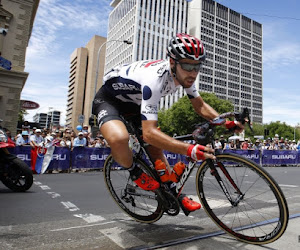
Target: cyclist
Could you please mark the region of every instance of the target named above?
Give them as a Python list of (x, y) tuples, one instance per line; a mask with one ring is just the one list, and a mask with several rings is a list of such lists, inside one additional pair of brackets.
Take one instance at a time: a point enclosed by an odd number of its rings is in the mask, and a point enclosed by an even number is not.
[[(174, 93), (181, 86), (184, 88), (196, 112), (203, 117), (207, 119), (213, 119), (218, 116), (217, 112), (203, 100), (196, 89), (195, 81), (202, 64), (206, 56), (205, 48), (200, 40), (193, 36), (181, 33), (171, 38), (167, 50), (168, 60), (144, 61), (138, 61), (127, 65), (119, 66), (113, 69), (104, 76), (104, 81), (103, 85), (97, 93), (93, 102), (93, 114), (96, 115), (101, 133), (110, 146), (113, 157), (118, 163), (128, 169), (132, 180), (141, 188), (145, 190), (154, 190), (159, 188), (159, 183), (145, 173), (137, 166), (133, 162), (132, 153), (128, 145), (129, 136), (126, 127), (119, 115), (134, 114), (140, 114), (139, 123), (141, 121), (143, 140), (149, 144), (147, 148), (149, 154), (153, 161), (160, 159), (167, 165), (169, 172), (172, 172), (163, 153), (163, 149), (171, 152), (189, 156), (194, 160), (203, 160), (207, 158), (215, 159), (211, 148), (200, 145), (193, 145), (179, 141), (167, 135), (158, 129), (157, 117), (158, 109), (158, 105), (161, 97)], [(200, 209), (201, 205), (182, 194), (180, 197), (181, 205), (189, 212)], [(240, 131), (244, 128), (241, 123), (226, 121), (226, 128), (237, 127)]]

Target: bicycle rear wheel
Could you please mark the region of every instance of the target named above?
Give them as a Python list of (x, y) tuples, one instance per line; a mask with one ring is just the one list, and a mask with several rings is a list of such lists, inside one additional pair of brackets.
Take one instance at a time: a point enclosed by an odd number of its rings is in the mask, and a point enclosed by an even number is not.
[[(110, 193), (112, 197), (116, 202), (121, 209), (130, 216), (137, 221), (147, 223), (152, 223), (158, 220), (162, 217), (164, 210), (161, 202), (157, 198), (156, 194), (150, 191), (146, 191), (138, 187), (131, 179), (129, 175), (129, 171), (123, 168), (114, 161), (112, 155), (109, 155), (105, 162), (103, 172), (104, 170), (104, 176), (105, 182)], [(153, 176), (152, 172), (146, 163), (139, 159), (134, 159), (135, 163), (146, 173)]]
[[(215, 223), (229, 234), (242, 241), (253, 244), (265, 244), (270, 243), (278, 239), (285, 231), (288, 223), (289, 215), (287, 203), (285, 198), (280, 188), (274, 179), (262, 168), (255, 163), (251, 161), (234, 154), (223, 154), (217, 156), (218, 161), (220, 162), (216, 169), (222, 180), (224, 186), (227, 190), (230, 197), (227, 198), (212, 172), (207, 162), (205, 160), (199, 168), (196, 177), (197, 192), (203, 206), (207, 213)], [(232, 179), (225, 175), (219, 166), (224, 166)], [(243, 195), (238, 193), (234, 187), (233, 182), (234, 182)], [(234, 205), (228, 200), (239, 201)]]

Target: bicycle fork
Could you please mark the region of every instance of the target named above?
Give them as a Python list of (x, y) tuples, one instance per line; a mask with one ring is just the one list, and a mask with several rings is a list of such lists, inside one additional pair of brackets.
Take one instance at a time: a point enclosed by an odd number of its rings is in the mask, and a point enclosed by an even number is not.
[[(217, 181), (223, 192), (233, 207), (237, 206), (241, 200), (243, 200), (245, 194), (242, 193), (238, 187), (235, 182), (230, 175), (227, 170), (222, 163), (216, 160), (215, 163), (213, 160), (209, 159), (207, 159), (207, 161), (211, 170), (211, 175), (215, 177)], [(219, 173), (216, 167), (217, 167), (221, 170), (232, 186), (237, 194), (238, 194), (238, 196), (234, 201), (232, 198), (228, 190), (219, 174)]]

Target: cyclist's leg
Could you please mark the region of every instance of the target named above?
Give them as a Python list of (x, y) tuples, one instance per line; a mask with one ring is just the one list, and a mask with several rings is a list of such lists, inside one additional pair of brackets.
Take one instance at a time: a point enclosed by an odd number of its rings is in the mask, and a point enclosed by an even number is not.
[[(185, 214), (187, 215), (191, 212), (197, 210), (201, 208), (201, 204), (191, 199), (184, 194), (180, 194), (178, 197), (178, 199)], [(158, 159), (162, 160), (165, 163), (168, 170), (171, 175), (172, 170), (164, 154), (162, 149), (149, 145), (147, 148), (147, 152), (148, 152), (151, 159), (154, 162)], [(172, 191), (172, 186), (174, 186), (177, 184), (175, 183), (170, 183), (170, 187)], [(173, 195), (178, 195), (175, 191), (175, 194)]]
[(122, 166), (126, 168), (130, 168), (131, 167), (133, 162), (132, 153), (128, 145), (129, 135), (125, 125), (122, 121), (118, 120), (110, 120), (106, 122), (101, 126), (100, 131), (103, 136), (106, 140), (111, 149), (111, 153), (116, 162), (117, 162)]
[(167, 169), (168, 169), (169, 173), (170, 174), (172, 170), (164, 154), (162, 149), (156, 147), (151, 145), (150, 145), (148, 146), (147, 147), (147, 151), (152, 161), (154, 162), (159, 159), (163, 161), (166, 165)]

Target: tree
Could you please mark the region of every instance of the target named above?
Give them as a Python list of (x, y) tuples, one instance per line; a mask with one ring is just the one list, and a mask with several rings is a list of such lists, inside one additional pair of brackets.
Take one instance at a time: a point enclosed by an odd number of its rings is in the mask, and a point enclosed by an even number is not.
[[(180, 135), (188, 134), (192, 132), (195, 124), (200, 123), (205, 121), (205, 119), (196, 114), (187, 96), (184, 96), (169, 109), (167, 110), (160, 111), (158, 115), (158, 122), (161, 130), (171, 136), (175, 134)], [(215, 94), (211, 93), (201, 93), (201, 97), (205, 100), (204, 101), (214, 108), (217, 112), (221, 114), (221, 113), (233, 111), (233, 106), (230, 101), (217, 98)]]
[(270, 124), (266, 125), (266, 127), (269, 131), (269, 137), (275, 137), (275, 133), (279, 135), (279, 137), (288, 138), (289, 140), (293, 140), (294, 138), (294, 130), (295, 132), (295, 136), (297, 140), (299, 137), (299, 131), (293, 127), (286, 124), (285, 122), (281, 123), (280, 121), (275, 121), (277, 122), (271, 122)]
[(18, 115), (18, 121), (23, 122), (24, 122), (24, 116), (28, 114), (28, 112), (24, 109), (20, 109)]

